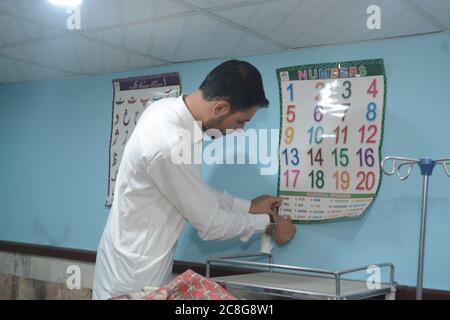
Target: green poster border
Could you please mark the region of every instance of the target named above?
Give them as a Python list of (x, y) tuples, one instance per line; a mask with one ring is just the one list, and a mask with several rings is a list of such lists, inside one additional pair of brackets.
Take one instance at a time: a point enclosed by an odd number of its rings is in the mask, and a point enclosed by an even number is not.
[[(280, 68), (276, 69), (277, 78), (279, 89), (280, 113), (280, 117), (278, 153), (278, 170), (277, 193), (278, 197), (280, 194), (280, 179), (281, 161), (280, 152), (282, 136), (283, 110), (282, 100), (281, 81), (280, 73), (286, 70), (289, 74), (289, 81), (293, 81), (298, 80), (298, 70), (307, 70), (315, 68), (318, 69), (357, 66), (363, 65), (367, 66), (367, 76), (373, 76), (382, 75), (384, 79), (383, 115), (382, 119), (380, 141), (378, 150), (379, 160), (379, 165), (381, 165), (382, 158), (381, 154), (384, 137), (384, 127), (386, 111), (387, 82), (384, 64), (384, 58), (378, 59), (357, 60), (341, 62), (316, 64), (300, 65)], [(357, 217), (344, 217), (319, 220), (306, 220), (302, 221), (298, 220), (291, 220), (295, 224), (317, 224), (341, 221), (351, 221), (360, 220), (372, 206), (379, 192), (382, 182), (383, 175), (380, 167), (379, 174), (379, 183), (373, 199), (367, 208)], [(297, 76), (291, 78), (291, 74), (296, 75)]]

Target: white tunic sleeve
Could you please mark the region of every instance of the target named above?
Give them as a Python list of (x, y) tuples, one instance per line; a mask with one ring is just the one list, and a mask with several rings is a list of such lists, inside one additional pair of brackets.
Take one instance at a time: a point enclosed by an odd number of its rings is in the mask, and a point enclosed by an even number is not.
[(195, 165), (175, 164), (171, 161), (170, 153), (146, 163), (148, 173), (155, 184), (181, 215), (191, 223), (203, 240), (224, 240), (238, 237), (245, 242), (254, 234), (263, 232), (269, 220), (268, 214), (251, 214), (247, 212), (250, 206), (249, 201), (233, 197), (228, 194), (219, 193), (209, 186), (201, 177), (199, 167)]

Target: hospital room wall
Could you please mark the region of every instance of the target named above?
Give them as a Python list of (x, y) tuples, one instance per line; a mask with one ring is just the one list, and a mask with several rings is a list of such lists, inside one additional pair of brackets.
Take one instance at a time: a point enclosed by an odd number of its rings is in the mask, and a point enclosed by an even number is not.
[[(197, 88), (207, 73), (221, 61), (211, 60), (61, 81), (44, 81), (0, 86), (0, 198), (2, 206), (0, 213), (0, 240), (96, 250), (109, 211), (104, 207), (108, 174), (108, 147), (111, 121), (112, 79), (123, 77), (174, 71), (180, 72), (183, 92), (187, 93)], [(387, 105), (383, 149), (383, 155), (398, 155), (414, 157), (428, 156), (433, 157), (450, 156), (450, 141), (448, 126), (450, 119), (450, 33), (444, 34), (365, 42), (336, 46), (312, 48), (289, 52), (254, 56), (243, 58), (258, 67), (262, 74), (267, 95), (271, 103), (270, 108), (259, 111), (248, 127), (261, 128), (279, 128), (279, 99), (275, 68), (303, 64), (373, 58), (384, 58), (387, 77)], [(323, 224), (299, 225), (296, 238), (288, 245), (274, 248), (274, 259), (276, 263), (338, 269), (379, 262), (393, 262), (396, 267), (396, 281), (409, 285), (415, 284), (418, 244), (421, 180), (417, 170), (407, 182), (384, 176), (379, 194), (372, 208), (360, 220)], [(450, 252), (447, 247), (450, 241), (450, 179), (446, 179), (439, 167), (434, 174), (431, 181), (425, 274), (425, 287), (450, 290)], [(207, 182), (217, 188), (247, 199), (263, 194), (276, 194), (277, 176), (259, 176), (259, 167), (254, 165), (203, 166), (202, 172)], [(259, 239), (255, 238), (244, 244), (236, 240), (203, 242), (189, 226), (179, 240), (176, 259), (203, 262), (210, 255), (224, 255), (259, 249)]]

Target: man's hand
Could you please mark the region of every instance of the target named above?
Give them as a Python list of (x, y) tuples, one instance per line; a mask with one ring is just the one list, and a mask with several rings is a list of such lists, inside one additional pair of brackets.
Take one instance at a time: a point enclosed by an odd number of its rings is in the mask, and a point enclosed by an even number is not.
[(275, 197), (267, 195), (263, 195), (256, 198), (251, 201), (251, 205), (249, 211), (250, 213), (257, 214), (269, 214), (276, 215), (279, 207), (280, 207), (283, 201), (283, 198), (279, 197)]
[(272, 215), (277, 226), (277, 228), (275, 233), (273, 237), (278, 244), (283, 244), (289, 241), (294, 237), (296, 232), (296, 228), (294, 224), (292, 224), (290, 216), (289, 218), (285, 218), (277, 214)]

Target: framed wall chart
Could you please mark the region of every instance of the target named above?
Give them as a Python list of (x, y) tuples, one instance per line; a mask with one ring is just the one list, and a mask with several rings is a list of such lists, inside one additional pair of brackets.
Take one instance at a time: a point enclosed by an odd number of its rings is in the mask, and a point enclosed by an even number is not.
[(386, 88), (386, 78), (382, 59), (308, 65), (283, 68), (277, 70), (280, 94), (281, 111), (280, 130), (278, 195), (285, 198), (279, 214), (292, 217), (294, 222), (301, 223), (325, 222), (342, 219), (359, 217), (367, 210), (375, 198), (381, 183), (380, 163), (383, 134)]

